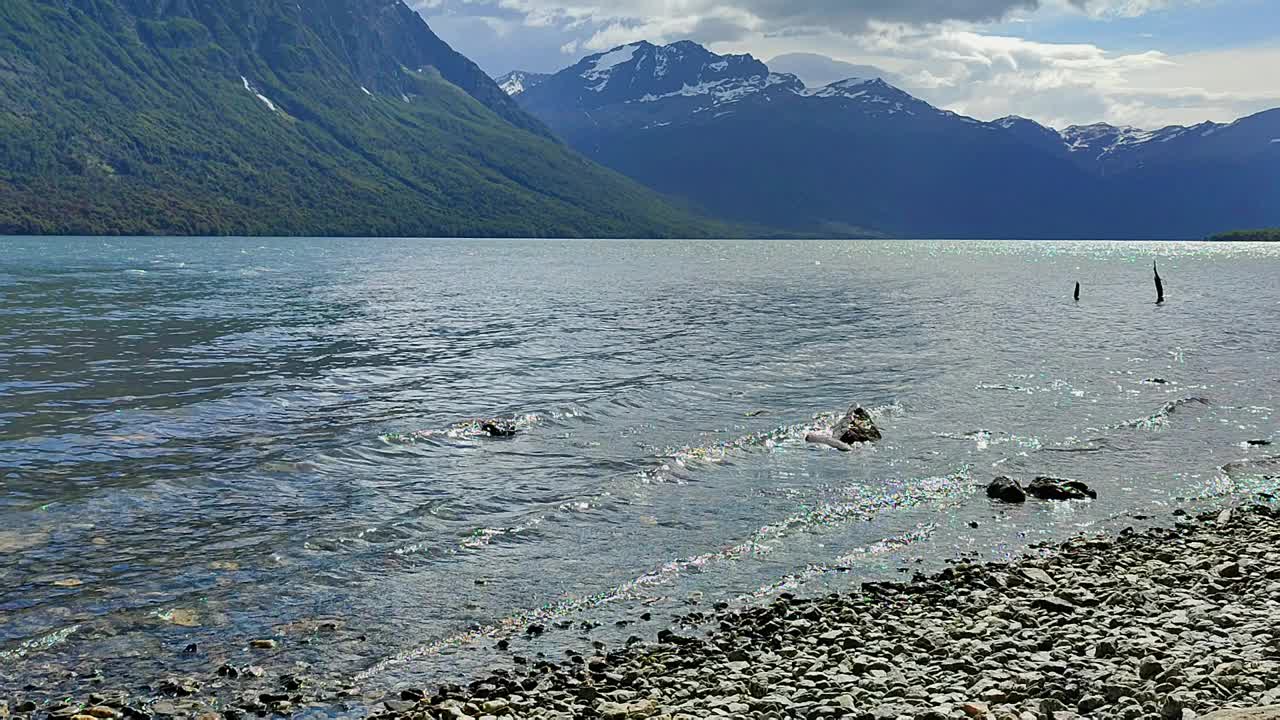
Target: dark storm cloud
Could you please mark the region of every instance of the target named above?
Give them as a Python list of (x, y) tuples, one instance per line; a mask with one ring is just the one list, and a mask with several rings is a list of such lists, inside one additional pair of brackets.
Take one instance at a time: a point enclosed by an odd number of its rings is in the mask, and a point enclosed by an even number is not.
[[(781, 32), (792, 26), (858, 31), (872, 21), (925, 25), (951, 21), (980, 22), (999, 20), (1015, 10), (1035, 10), (1042, 0), (693, 0), (682, 5), (682, 13), (697, 19), (719, 18), (723, 24), (733, 24), (733, 18), (753, 17), (761, 21), (779, 23), (771, 32)], [(448, 0), (410, 0), (411, 4), (428, 16), (447, 14), (485, 16), (505, 19), (532, 15), (601, 24), (623, 21), (650, 22), (662, 19), (657, 14), (671, 11), (668, 3), (651, 0)], [(1067, 0), (1082, 8), (1092, 0)]]
[[(853, 34), (864, 32), (872, 21), (925, 27), (950, 21), (979, 22), (999, 20), (1016, 10), (1034, 10), (1045, 0), (685, 0), (676, 14), (667, 0), (408, 0), (443, 37), (494, 74), (513, 69), (548, 71), (568, 65), (580, 55), (638, 39), (666, 42), (686, 38), (706, 44), (735, 42), (754, 34), (773, 37), (835, 32)], [(1075, 4), (1091, 0), (1068, 0)]]
[[(998, 20), (1017, 10), (1033, 10), (1039, 7), (1040, 0), (812, 0), (798, 2), (793, 0), (734, 0), (727, 5), (740, 8), (763, 20), (809, 27), (820, 27), (850, 31), (862, 30), (869, 21), (875, 21), (925, 25), (951, 21), (980, 22)], [(1071, 0), (1074, 5), (1086, 0)]]

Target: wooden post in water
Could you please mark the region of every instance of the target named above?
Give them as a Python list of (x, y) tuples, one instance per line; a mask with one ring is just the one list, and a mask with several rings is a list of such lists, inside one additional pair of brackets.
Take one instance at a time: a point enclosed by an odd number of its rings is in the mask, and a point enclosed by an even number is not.
[(1158, 268), (1155, 262), (1153, 262), (1153, 269), (1155, 276), (1155, 283), (1157, 291), (1157, 304), (1162, 304), (1165, 300), (1163, 284), (1160, 276), (1158, 272)]

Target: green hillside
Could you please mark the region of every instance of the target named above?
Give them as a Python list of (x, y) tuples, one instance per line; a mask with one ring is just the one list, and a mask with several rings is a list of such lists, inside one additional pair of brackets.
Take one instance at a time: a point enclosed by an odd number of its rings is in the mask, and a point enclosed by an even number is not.
[(1219, 234), (1209, 237), (1210, 241), (1233, 242), (1280, 242), (1280, 228), (1268, 228), (1270, 229), (1239, 230)]
[(0, 234), (199, 234), (462, 236), (692, 236), (724, 233), (724, 229), (673, 207), (650, 191), (571, 152), (510, 101), (478, 68), (438, 39), (415, 12), (397, 0), (6, 0), (0, 4)]

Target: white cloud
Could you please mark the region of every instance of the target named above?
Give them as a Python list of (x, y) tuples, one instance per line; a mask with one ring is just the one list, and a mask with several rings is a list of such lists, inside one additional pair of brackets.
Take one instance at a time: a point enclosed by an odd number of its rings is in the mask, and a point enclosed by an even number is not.
[(1192, 124), (1208, 120), (1224, 122), (1280, 105), (1280, 90), (1272, 79), (1272, 69), (1280, 66), (1280, 48), (1252, 48), (1172, 55), (1157, 51), (1117, 53), (1089, 43), (1045, 43), (1009, 36), (986, 34), (955, 24), (926, 28), (899, 25), (873, 24), (866, 33), (854, 37), (835, 33), (798, 37), (753, 38), (717, 46), (717, 51), (750, 52), (766, 58), (800, 49), (827, 54), (843, 61), (883, 66), (904, 78), (905, 89), (939, 106), (986, 120), (1016, 113), (1056, 127), (1102, 121), (1153, 128), (1174, 124)]
[[(570, 64), (565, 60), (640, 40), (662, 43), (683, 39), (699, 41), (719, 52), (749, 52), (763, 59), (794, 52), (820, 53), (848, 63), (878, 66), (903, 78), (908, 90), (937, 105), (985, 119), (1016, 113), (1056, 126), (1102, 121), (1151, 127), (1211, 120), (1226, 121), (1280, 104), (1280, 96), (1270, 76), (1280, 64), (1279, 48), (1253, 48), (1175, 55), (1155, 50), (1115, 52), (1093, 43), (1053, 43), (982, 31), (991, 21), (1014, 20), (1002, 27), (1019, 28), (1070, 15), (1102, 23), (1214, 0), (784, 0), (420, 0), (428, 16), (494, 15), (501, 21), (489, 23), (490, 37), (472, 47), (455, 37), (445, 37), (498, 72), (514, 68), (548, 71)], [(454, 27), (470, 32), (477, 25), (454, 23)], [(512, 24), (523, 24), (525, 33), (510, 31)]]

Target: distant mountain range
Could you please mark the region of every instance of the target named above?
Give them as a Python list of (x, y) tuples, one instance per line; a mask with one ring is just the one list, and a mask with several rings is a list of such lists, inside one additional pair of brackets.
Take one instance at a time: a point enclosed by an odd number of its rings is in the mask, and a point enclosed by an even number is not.
[(551, 76), (514, 73), (503, 84), (519, 103), (577, 150), (661, 192), (681, 197), (721, 217), (806, 232), (847, 235), (875, 231), (898, 236), (1022, 238), (1196, 238), (1233, 227), (1262, 227), (1280, 224), (1280, 109), (1231, 122), (1145, 131), (1102, 124), (1056, 130), (1017, 116), (986, 123), (936, 108), (879, 78), (846, 79), (811, 88), (793, 74), (775, 72), (750, 55), (718, 55), (690, 41), (660, 47), (642, 41), (590, 56)]
[(5, 0), (0, 3), (0, 233), (523, 236), (705, 236), (725, 233), (725, 227), (674, 207), (653, 192), (572, 152), (468, 59), (450, 49), (402, 0)]
[(888, 83), (903, 88), (907, 87), (903, 80), (896, 74), (875, 66), (855, 64), (837, 60), (824, 55), (813, 53), (789, 53), (775, 57), (767, 62), (769, 69), (774, 73), (794, 75), (809, 87), (821, 87), (850, 78), (883, 79)]

